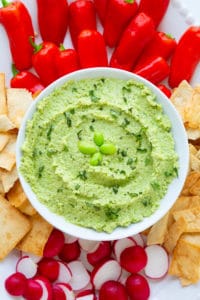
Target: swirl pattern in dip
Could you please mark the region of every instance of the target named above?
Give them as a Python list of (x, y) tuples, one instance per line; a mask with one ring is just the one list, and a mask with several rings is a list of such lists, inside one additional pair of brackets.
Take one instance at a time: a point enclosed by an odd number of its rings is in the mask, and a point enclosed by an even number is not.
[[(68, 81), (61, 87), (56, 89), (48, 96), (38, 103), (37, 109), (32, 118), (27, 124), (25, 141), (22, 150), (22, 158), (20, 170), (36, 195), (41, 202), (54, 212), (65, 217), (71, 223), (101, 231), (111, 232), (118, 226), (124, 227), (141, 220), (145, 217), (151, 215), (158, 207), (160, 201), (167, 191), (168, 186), (177, 175), (177, 155), (174, 148), (174, 142), (168, 117), (164, 114), (161, 106), (157, 103), (155, 95), (144, 85), (133, 80), (128, 81), (109, 78), (101, 78), (76, 81)], [(80, 147), (81, 143), (89, 146), (89, 150), (86, 151)], [(95, 135), (103, 137), (99, 144), (95, 140)], [(105, 152), (107, 146), (114, 150)], [(100, 158), (95, 160), (94, 155)]]

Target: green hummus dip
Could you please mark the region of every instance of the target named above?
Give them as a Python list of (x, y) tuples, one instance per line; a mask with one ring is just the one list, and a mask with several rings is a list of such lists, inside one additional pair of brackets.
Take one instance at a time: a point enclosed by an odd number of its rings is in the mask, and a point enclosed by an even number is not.
[(75, 81), (69, 81), (38, 103), (37, 109), (32, 118), (27, 124), (25, 141), (22, 148), (22, 158), (20, 170), (23, 175), (40, 201), (52, 211), (63, 216), (71, 223), (101, 231), (111, 232), (118, 226), (124, 227), (137, 222), (150, 215), (157, 209), (171, 182), (177, 175), (178, 160), (174, 147), (170, 121), (163, 111), (161, 106), (157, 103), (155, 95), (144, 84), (131, 80), (127, 81), (118, 79), (100, 78)]

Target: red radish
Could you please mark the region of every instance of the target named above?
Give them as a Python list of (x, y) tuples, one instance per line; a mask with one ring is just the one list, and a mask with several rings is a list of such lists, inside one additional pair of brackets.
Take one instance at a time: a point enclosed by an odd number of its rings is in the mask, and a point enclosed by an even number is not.
[(42, 295), (40, 299), (38, 300), (51, 300), (53, 299), (52, 288), (51, 284), (50, 283), (45, 277), (39, 276), (36, 279), (35, 277), (35, 281), (41, 285), (42, 289)]
[(53, 286), (52, 291), (53, 289), (53, 299), (56, 300), (74, 300), (75, 298), (74, 292), (72, 290), (71, 286), (69, 284), (61, 283), (57, 283)]
[(130, 276), (130, 272), (125, 271), (127, 270), (122, 269), (122, 270), (119, 280), (120, 283), (125, 284), (126, 281), (129, 276)]
[(83, 264), (88, 271), (91, 272), (93, 270), (93, 266), (88, 262), (87, 256), (87, 252), (83, 250), (81, 250), (81, 253), (79, 259)]
[(100, 243), (101, 242), (88, 240), (82, 239), (80, 238), (78, 241), (80, 246), (81, 246), (82, 249), (88, 252), (94, 252), (98, 247)]
[(78, 294), (83, 293), (87, 291), (93, 291), (94, 293), (94, 288), (91, 282), (90, 281), (87, 285), (86, 287), (85, 285), (85, 287), (81, 289), (76, 291), (76, 295), (80, 295)]
[(111, 250), (111, 245), (109, 241), (104, 241), (100, 242), (97, 249), (93, 252), (88, 253), (87, 258), (89, 263), (94, 266), (101, 262), (102, 261), (107, 259), (110, 258), (112, 249)]
[(31, 278), (35, 276), (37, 272), (37, 267), (38, 267), (36, 263), (28, 256), (22, 256), (24, 257), (20, 257), (16, 265), (16, 272), (19, 272), (25, 275), (26, 278)]
[(131, 300), (146, 300), (149, 298), (150, 294), (150, 290), (149, 285), (146, 279), (142, 275), (138, 274), (131, 274), (128, 278), (126, 282), (126, 287), (129, 297), (130, 295)]
[(64, 245), (65, 238), (63, 233), (60, 231), (56, 229), (53, 229), (46, 244), (43, 252), (43, 256), (46, 257), (53, 257), (59, 254), (59, 253)]
[(91, 277), (92, 282), (95, 288), (95, 289), (99, 290), (103, 284), (107, 281), (113, 280), (117, 281), (119, 279), (121, 272), (121, 268), (119, 264), (116, 260), (112, 259), (110, 259), (105, 262), (101, 263), (100, 265), (96, 266), (92, 272)]
[(62, 282), (67, 283), (71, 280), (72, 276), (72, 273), (70, 269), (66, 263), (60, 261), (58, 262), (59, 266), (59, 271), (58, 276), (56, 280), (56, 282)]
[(64, 261), (67, 262), (74, 261), (72, 260), (77, 260), (80, 255), (80, 247), (78, 241), (76, 241), (72, 243), (65, 243), (62, 249), (59, 254), (59, 258)]
[(144, 240), (141, 234), (139, 233), (140, 234), (136, 234), (130, 237), (131, 238), (136, 242), (136, 244), (142, 247), (146, 246), (145, 245)]
[(36, 280), (32, 279), (28, 279), (25, 291), (23, 295), (24, 296), (26, 300), (40, 300), (42, 296), (43, 292), (43, 289), (40, 283), (39, 284)]
[(104, 283), (101, 287), (99, 291), (99, 300), (128, 300), (128, 296), (126, 291), (125, 286), (120, 283), (116, 281), (111, 280)]
[(140, 271), (146, 266), (147, 262), (147, 256), (145, 250), (140, 246), (133, 246), (125, 249), (121, 254), (120, 259), (120, 263), (122, 267), (123, 268), (127, 271), (131, 273), (136, 273)]
[(72, 277), (69, 283), (74, 291), (75, 291), (79, 290), (87, 286), (90, 281), (90, 276), (89, 274), (82, 263), (83, 262), (77, 261), (73, 261), (74, 262), (70, 262), (68, 265), (71, 271), (72, 275)]
[(67, 244), (73, 243), (78, 240), (78, 238), (70, 235), (69, 234), (65, 234), (64, 232), (65, 242), (65, 243), (69, 243)]
[(76, 296), (76, 300), (95, 300), (96, 298), (97, 297), (93, 294), (88, 294), (88, 295), (77, 297)]
[(77, 294), (76, 296), (76, 300), (95, 300), (96, 298), (96, 297), (93, 291), (91, 290), (87, 290), (83, 291)]
[(38, 264), (38, 270), (39, 274), (45, 277), (49, 280), (51, 281), (55, 281), (58, 278), (59, 274), (59, 269), (60, 267), (59, 262), (52, 258), (46, 258), (44, 257)]
[(38, 263), (42, 258), (42, 257), (34, 255), (34, 254), (27, 252), (22, 252), (21, 255), (21, 257), (26, 256), (30, 257), (35, 263)]
[(17, 272), (15, 273), (14, 273), (7, 278), (5, 282), (5, 287), (7, 291), (10, 295), (16, 296), (20, 296), (23, 295), (24, 292), (26, 287), (27, 282), (27, 278), (21, 273)]
[(160, 279), (164, 277), (167, 274), (169, 266), (169, 259), (168, 255), (166, 251), (162, 246), (158, 245), (150, 245), (145, 248), (148, 260), (147, 259), (147, 264), (144, 270), (147, 277), (151, 278), (152, 279)]
[(76, 294), (76, 297), (87, 296), (85, 295), (93, 294), (93, 290), (91, 289), (86, 289), (82, 291), (81, 291)]
[(59, 287), (61, 286), (54, 285), (52, 288), (53, 295), (53, 299), (56, 300), (67, 300), (66, 296), (62, 288)]
[(122, 239), (121, 239), (114, 241), (113, 246), (113, 250), (116, 258), (119, 263), (120, 261), (120, 256), (124, 249), (129, 248), (127, 247), (135, 246), (136, 244), (136, 243), (133, 239), (129, 238), (124, 238)]

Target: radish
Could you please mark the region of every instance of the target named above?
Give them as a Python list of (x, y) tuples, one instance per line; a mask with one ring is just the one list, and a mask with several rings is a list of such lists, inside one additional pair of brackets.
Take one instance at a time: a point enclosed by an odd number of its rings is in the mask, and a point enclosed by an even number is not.
[(95, 241), (87, 240), (79, 238), (78, 242), (79, 242), (80, 247), (84, 250), (88, 252), (94, 252), (98, 247), (100, 243), (101, 242)]
[(122, 267), (123, 268), (127, 271), (131, 273), (136, 273), (140, 271), (146, 266), (147, 262), (147, 255), (144, 249), (140, 246), (133, 246), (125, 249), (121, 254), (120, 259), (120, 263)]
[(58, 260), (59, 269), (58, 276), (56, 280), (56, 282), (70, 283), (68, 282), (70, 281), (72, 277), (72, 273), (69, 267), (66, 263), (59, 261)]
[(100, 242), (96, 250), (87, 254), (87, 258), (89, 263), (94, 266), (101, 262), (102, 261), (110, 258), (111, 254), (112, 251), (110, 242), (108, 241), (104, 241)]
[(56, 285), (55, 284), (52, 288), (53, 298), (55, 300), (67, 300), (66, 296), (63, 290), (60, 286)]
[(91, 290), (87, 290), (83, 291), (77, 294), (76, 296), (76, 300), (95, 300), (96, 298), (96, 297), (93, 291)]
[(94, 291), (94, 288), (91, 282), (90, 281), (87, 285), (86, 287), (85, 285), (85, 287), (81, 289), (76, 291), (76, 295), (80, 295), (78, 294), (83, 293), (89, 290), (90, 291)]
[(70, 285), (69, 284), (61, 283), (57, 283), (53, 286), (52, 291), (53, 289), (53, 299), (56, 300), (74, 300), (75, 298), (75, 296), (73, 291)]
[(68, 265), (71, 271), (72, 275), (72, 277), (69, 283), (71, 285), (73, 290), (76, 291), (81, 289), (87, 286), (90, 281), (90, 276), (86, 269), (82, 263), (83, 262), (77, 261), (72, 261), (74, 262), (70, 262)]
[(21, 254), (21, 258), (23, 256), (27, 256), (31, 258), (35, 263), (37, 263), (43, 258), (41, 257), (28, 252), (24, 252), (24, 250)]
[(121, 272), (121, 268), (119, 264), (116, 260), (112, 259), (110, 259), (106, 261), (95, 267), (91, 274), (91, 279), (95, 289), (99, 290), (102, 285), (107, 281), (113, 280), (117, 281), (120, 277)]
[(78, 238), (71, 235), (67, 234), (64, 233), (64, 239), (65, 237), (64, 243), (69, 243), (67, 244), (74, 243), (76, 241), (78, 241)]
[(139, 233), (137, 234), (136, 234), (130, 237), (132, 239), (136, 242), (136, 244), (142, 247), (146, 246), (145, 245), (144, 240), (141, 234)]
[(160, 279), (164, 277), (167, 274), (169, 266), (169, 259), (168, 255), (166, 251), (162, 246), (158, 245), (150, 245), (145, 248), (148, 260), (147, 259), (147, 264), (144, 270), (147, 277), (151, 278), (152, 279)]
[(44, 257), (53, 257), (59, 254), (59, 253), (64, 245), (65, 238), (63, 233), (60, 231), (54, 228), (50, 235), (44, 249), (43, 254)]
[(125, 238), (121, 239), (114, 241), (113, 246), (113, 250), (116, 258), (119, 263), (120, 261), (120, 256), (123, 250), (129, 247), (137, 245), (136, 244), (136, 243), (133, 239), (129, 238)]
[(86, 269), (90, 272), (93, 270), (93, 266), (88, 262), (87, 255), (86, 251), (83, 250), (82, 249), (79, 257), (79, 260), (82, 262)]
[(51, 300), (53, 299), (52, 288), (52, 287), (50, 283), (45, 277), (39, 276), (36, 279), (35, 277), (35, 281), (41, 285), (42, 289), (42, 295), (40, 299), (38, 300)]
[(150, 290), (149, 285), (146, 279), (146, 278), (139, 274), (131, 274), (128, 278), (126, 282), (126, 289), (131, 299), (132, 300), (146, 300), (149, 298), (150, 294)]
[(26, 287), (27, 281), (27, 279), (24, 274), (17, 272), (12, 274), (6, 279), (5, 283), (5, 287), (8, 293), (13, 296), (19, 296), (23, 295)]
[(43, 292), (43, 289), (40, 283), (39, 284), (36, 280), (32, 279), (28, 279), (27, 282), (26, 288), (23, 295), (24, 296), (26, 300), (40, 300), (42, 296)]
[(77, 297), (76, 296), (76, 300), (95, 300), (96, 298), (97, 297), (93, 294), (88, 294), (88, 295)]
[(38, 264), (38, 271), (40, 275), (42, 275), (48, 279), (48, 280), (53, 281), (54, 281), (58, 278), (60, 269), (60, 264), (55, 259), (51, 258), (46, 258), (44, 257)]
[(24, 256), (20, 257), (16, 265), (16, 272), (19, 272), (25, 275), (26, 278), (31, 278), (35, 276), (37, 272), (37, 267), (38, 267), (36, 263), (28, 256)]
[(122, 269), (122, 270), (119, 280), (120, 283), (125, 284), (126, 281), (129, 276), (130, 276), (130, 272), (125, 271), (127, 270)]
[(78, 241), (76, 241), (72, 243), (65, 243), (62, 249), (59, 254), (59, 258), (64, 261), (67, 262), (74, 261), (72, 260), (77, 260), (80, 255), (80, 247)]
[(104, 283), (101, 287), (99, 291), (99, 300), (128, 300), (128, 295), (127, 293), (124, 285), (116, 281), (111, 280)]

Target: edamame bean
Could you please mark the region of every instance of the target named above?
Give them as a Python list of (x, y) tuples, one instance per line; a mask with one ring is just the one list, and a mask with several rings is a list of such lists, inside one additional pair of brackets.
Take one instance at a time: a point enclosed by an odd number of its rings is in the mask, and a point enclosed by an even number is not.
[(78, 144), (78, 148), (80, 152), (84, 154), (91, 155), (97, 152), (97, 148), (96, 147), (93, 143), (83, 141), (79, 141)]
[(100, 147), (100, 151), (102, 154), (109, 155), (113, 155), (116, 151), (116, 146), (114, 144), (110, 143), (105, 143)]
[(93, 154), (93, 155), (90, 160), (90, 164), (93, 166), (97, 166), (101, 164), (102, 158), (103, 158), (101, 153), (98, 152), (98, 153)]
[(95, 143), (97, 146), (101, 146), (104, 142), (104, 138), (103, 134), (99, 132), (95, 132), (94, 134), (94, 138), (93, 138)]

